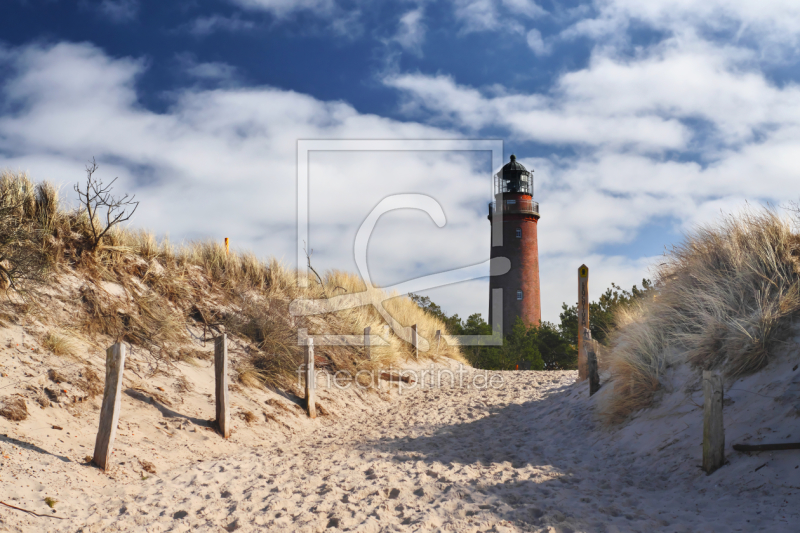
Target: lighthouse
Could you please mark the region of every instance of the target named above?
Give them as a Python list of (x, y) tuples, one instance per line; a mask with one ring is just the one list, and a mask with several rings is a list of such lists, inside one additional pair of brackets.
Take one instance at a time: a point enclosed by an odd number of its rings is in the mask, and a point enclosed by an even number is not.
[(510, 269), (506, 274), (490, 276), (489, 323), (495, 324), (493, 299), (500, 293), (495, 289), (502, 289), (502, 336), (509, 335), (518, 317), (528, 325), (539, 325), (541, 320), (540, 282), (539, 271), (537, 226), (540, 217), (538, 203), (533, 200), (533, 175), (511, 154), (510, 159), (494, 177), (494, 201), (489, 204), (489, 218), (492, 228), (491, 259), (505, 257), (511, 262)]

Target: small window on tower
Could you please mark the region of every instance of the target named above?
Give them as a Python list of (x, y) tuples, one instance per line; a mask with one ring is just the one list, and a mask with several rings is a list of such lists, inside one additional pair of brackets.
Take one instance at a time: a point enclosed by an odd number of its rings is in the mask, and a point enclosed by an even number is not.
[(520, 238), (522, 237), (522, 233), (521, 228), (516, 228), (516, 238)]
[(508, 200), (505, 202), (509, 205), (511, 205), (516, 204), (516, 200)]
[(522, 300), (523, 298), (523, 292), (522, 290), (518, 290), (517, 293), (517, 300)]

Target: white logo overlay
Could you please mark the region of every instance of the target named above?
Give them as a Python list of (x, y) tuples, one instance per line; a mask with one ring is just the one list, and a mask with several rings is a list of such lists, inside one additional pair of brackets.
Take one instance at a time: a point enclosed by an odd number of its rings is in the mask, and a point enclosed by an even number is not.
[[(439, 228), (446, 224), (445, 212), (437, 200), (425, 194), (397, 194), (385, 197), (367, 216), (359, 228), (354, 243), (354, 254), (358, 272), (366, 286), (364, 292), (343, 294), (321, 299), (296, 299), (288, 306), (291, 316), (303, 316), (323, 314), (369, 305), (374, 307), (397, 337), (407, 342), (412, 342), (412, 328), (403, 326), (382, 306), (390, 293), (406, 294), (485, 277), (487, 268), (492, 276), (506, 274), (510, 269), (510, 261), (506, 258), (494, 258), (481, 263), (421, 277), (386, 287), (374, 287), (367, 264), (367, 249), (370, 237), (380, 217), (395, 209), (414, 209), (424, 211)], [(479, 150), (492, 152), (492, 169), (498, 169), (502, 160), (502, 140), (434, 140), (418, 141), (396, 140), (299, 140), (298, 145), (298, 284), (304, 288), (308, 282), (308, 267), (305, 262), (305, 246), (308, 241), (309, 153), (316, 150), (345, 151), (402, 150), (406, 151)], [(441, 335), (448, 343), (460, 345), (502, 345), (502, 289), (493, 289), (492, 335)], [(305, 345), (308, 339), (313, 339), (313, 345), (343, 345), (362, 346), (366, 343), (363, 335), (308, 335), (307, 329), (301, 328), (298, 332), (298, 344)], [(502, 235), (502, 221), (499, 217), (492, 227), (492, 244), (496, 245), (495, 235)], [(430, 341), (420, 336), (416, 339), (418, 350), (424, 352), (430, 350)], [(369, 342), (372, 347), (389, 344), (379, 335), (369, 335)]]

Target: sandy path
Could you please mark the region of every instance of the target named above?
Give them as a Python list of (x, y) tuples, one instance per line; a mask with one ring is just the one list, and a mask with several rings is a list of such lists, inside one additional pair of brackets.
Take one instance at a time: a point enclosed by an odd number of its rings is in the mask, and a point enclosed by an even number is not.
[(761, 490), (747, 492), (704, 475), (696, 468), (697, 458), (673, 457), (665, 463), (654, 454), (632, 448), (633, 444), (595, 426), (585, 385), (574, 385), (575, 372), (502, 372), (506, 385), (502, 390), (440, 389), (410, 391), (377, 414), (355, 415), (333, 427), (324, 427), (297, 439), (215, 461), (198, 462), (110, 492), (70, 503), (70, 520), (30, 523), (67, 531), (255, 531), (259, 530), (318, 531), (326, 528), (356, 531), (694, 531), (797, 531), (799, 500), (797, 495), (770, 494)]

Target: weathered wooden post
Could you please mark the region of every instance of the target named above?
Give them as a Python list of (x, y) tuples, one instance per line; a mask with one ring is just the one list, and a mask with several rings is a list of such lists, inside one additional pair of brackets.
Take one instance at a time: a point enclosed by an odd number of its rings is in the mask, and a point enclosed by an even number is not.
[(414, 359), (418, 361), (418, 339), (417, 324), (411, 325), (411, 343), (413, 347), (413, 351)]
[(588, 281), (589, 269), (585, 264), (579, 267), (578, 272), (578, 304), (577, 308), (578, 328), (578, 381), (582, 381), (588, 378), (588, 374), (587, 355), (585, 349), (585, 341), (582, 334), (584, 328), (589, 329), (590, 325), (588, 291)]
[(367, 360), (371, 360), (371, 348), (370, 337), (371, 327), (364, 327), (364, 341), (365, 353)]
[(708, 474), (712, 473), (723, 465), (725, 461), (724, 452), (723, 397), (722, 379), (719, 373), (708, 371), (703, 371), (704, 413), (703, 440), (703, 470)]
[(314, 365), (314, 355), (313, 338), (308, 338), (305, 347), (304, 345), (305, 355), (305, 395), (307, 403), (307, 409), (309, 417), (313, 419), (316, 419), (315, 394), (316, 383)]
[(441, 330), (437, 330), (436, 333), (435, 337), (436, 341), (436, 347), (437, 345), (436, 352), (437, 356), (438, 356), (441, 338)]
[(225, 438), (230, 438), (230, 416), (228, 386), (227, 335), (224, 334), (214, 338), (215, 346), (215, 355), (214, 359), (215, 375), (216, 411), (216, 421), (221, 435)]
[(589, 329), (584, 329), (584, 348), (587, 354), (587, 371), (589, 382), (589, 395), (592, 396), (599, 388), (599, 374), (597, 357), (591, 338), (591, 333)]
[(121, 392), (126, 351), (124, 344), (118, 342), (106, 350), (106, 373), (104, 391), (100, 415), (99, 427), (92, 462), (104, 470), (108, 470), (110, 466), (110, 460), (121, 408)]

